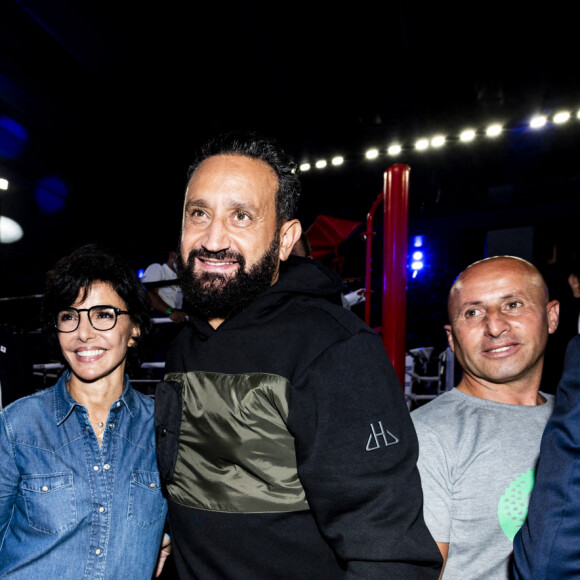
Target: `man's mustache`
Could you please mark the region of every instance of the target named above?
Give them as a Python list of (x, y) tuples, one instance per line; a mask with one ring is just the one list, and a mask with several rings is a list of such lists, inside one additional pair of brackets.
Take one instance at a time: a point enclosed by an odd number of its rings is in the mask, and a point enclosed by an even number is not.
[(224, 261), (234, 261), (239, 263), (242, 268), (245, 266), (245, 260), (242, 254), (238, 252), (227, 250), (222, 250), (214, 252), (210, 251), (205, 248), (197, 248), (190, 251), (188, 255), (188, 267), (193, 267), (195, 258), (202, 258)]

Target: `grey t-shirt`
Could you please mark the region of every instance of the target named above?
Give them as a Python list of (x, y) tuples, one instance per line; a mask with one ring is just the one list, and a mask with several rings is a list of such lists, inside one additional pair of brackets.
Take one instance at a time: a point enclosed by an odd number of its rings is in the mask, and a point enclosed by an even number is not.
[(508, 405), (470, 396), (457, 389), (453, 389), (411, 413), (419, 441), (419, 466), (424, 496), (424, 514), (426, 523), (436, 542), (449, 542), (449, 552), (443, 578), (447, 580), (497, 579), (504, 580), (509, 577), (508, 559), (511, 553), (513, 538), (526, 518), (530, 494), (535, 480), (535, 472), (543, 430), (554, 408), (554, 396), (541, 393), (548, 403), (538, 406)]

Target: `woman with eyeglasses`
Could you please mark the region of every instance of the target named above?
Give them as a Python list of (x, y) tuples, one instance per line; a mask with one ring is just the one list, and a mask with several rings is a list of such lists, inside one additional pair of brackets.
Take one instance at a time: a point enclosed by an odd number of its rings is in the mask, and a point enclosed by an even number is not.
[(135, 275), (125, 263), (96, 246), (90, 244), (59, 261), (49, 275), (44, 301), (45, 324), (57, 338), (67, 368), (55, 386), (17, 401), (0, 411), (0, 576), (14, 579), (150, 579), (155, 571), (158, 576), (169, 549), (169, 538), (163, 534), (167, 508), (161, 489), (156, 460), (152, 400), (134, 390), (124, 372), (128, 356), (132, 356), (151, 328), (147, 295)]

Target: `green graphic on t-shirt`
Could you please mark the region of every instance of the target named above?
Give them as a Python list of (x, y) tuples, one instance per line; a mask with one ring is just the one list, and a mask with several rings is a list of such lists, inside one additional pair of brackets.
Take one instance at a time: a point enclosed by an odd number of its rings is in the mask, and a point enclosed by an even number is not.
[(529, 498), (535, 482), (535, 469), (532, 469), (521, 475), (511, 482), (504, 494), (500, 499), (498, 506), (498, 518), (501, 528), (508, 539), (512, 541), (526, 519), (528, 511)]

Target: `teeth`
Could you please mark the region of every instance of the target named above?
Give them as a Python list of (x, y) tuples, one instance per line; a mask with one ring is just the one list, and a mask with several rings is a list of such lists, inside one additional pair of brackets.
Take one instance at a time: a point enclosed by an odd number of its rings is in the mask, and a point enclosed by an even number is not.
[(105, 349), (94, 349), (96, 350), (80, 351), (76, 352), (77, 356), (84, 357), (91, 357), (98, 356), (106, 351), (103, 350)]
[(512, 348), (509, 346), (505, 346), (507, 347), (502, 347), (495, 349), (490, 350), (489, 352), (502, 352), (506, 351), (510, 348)]

